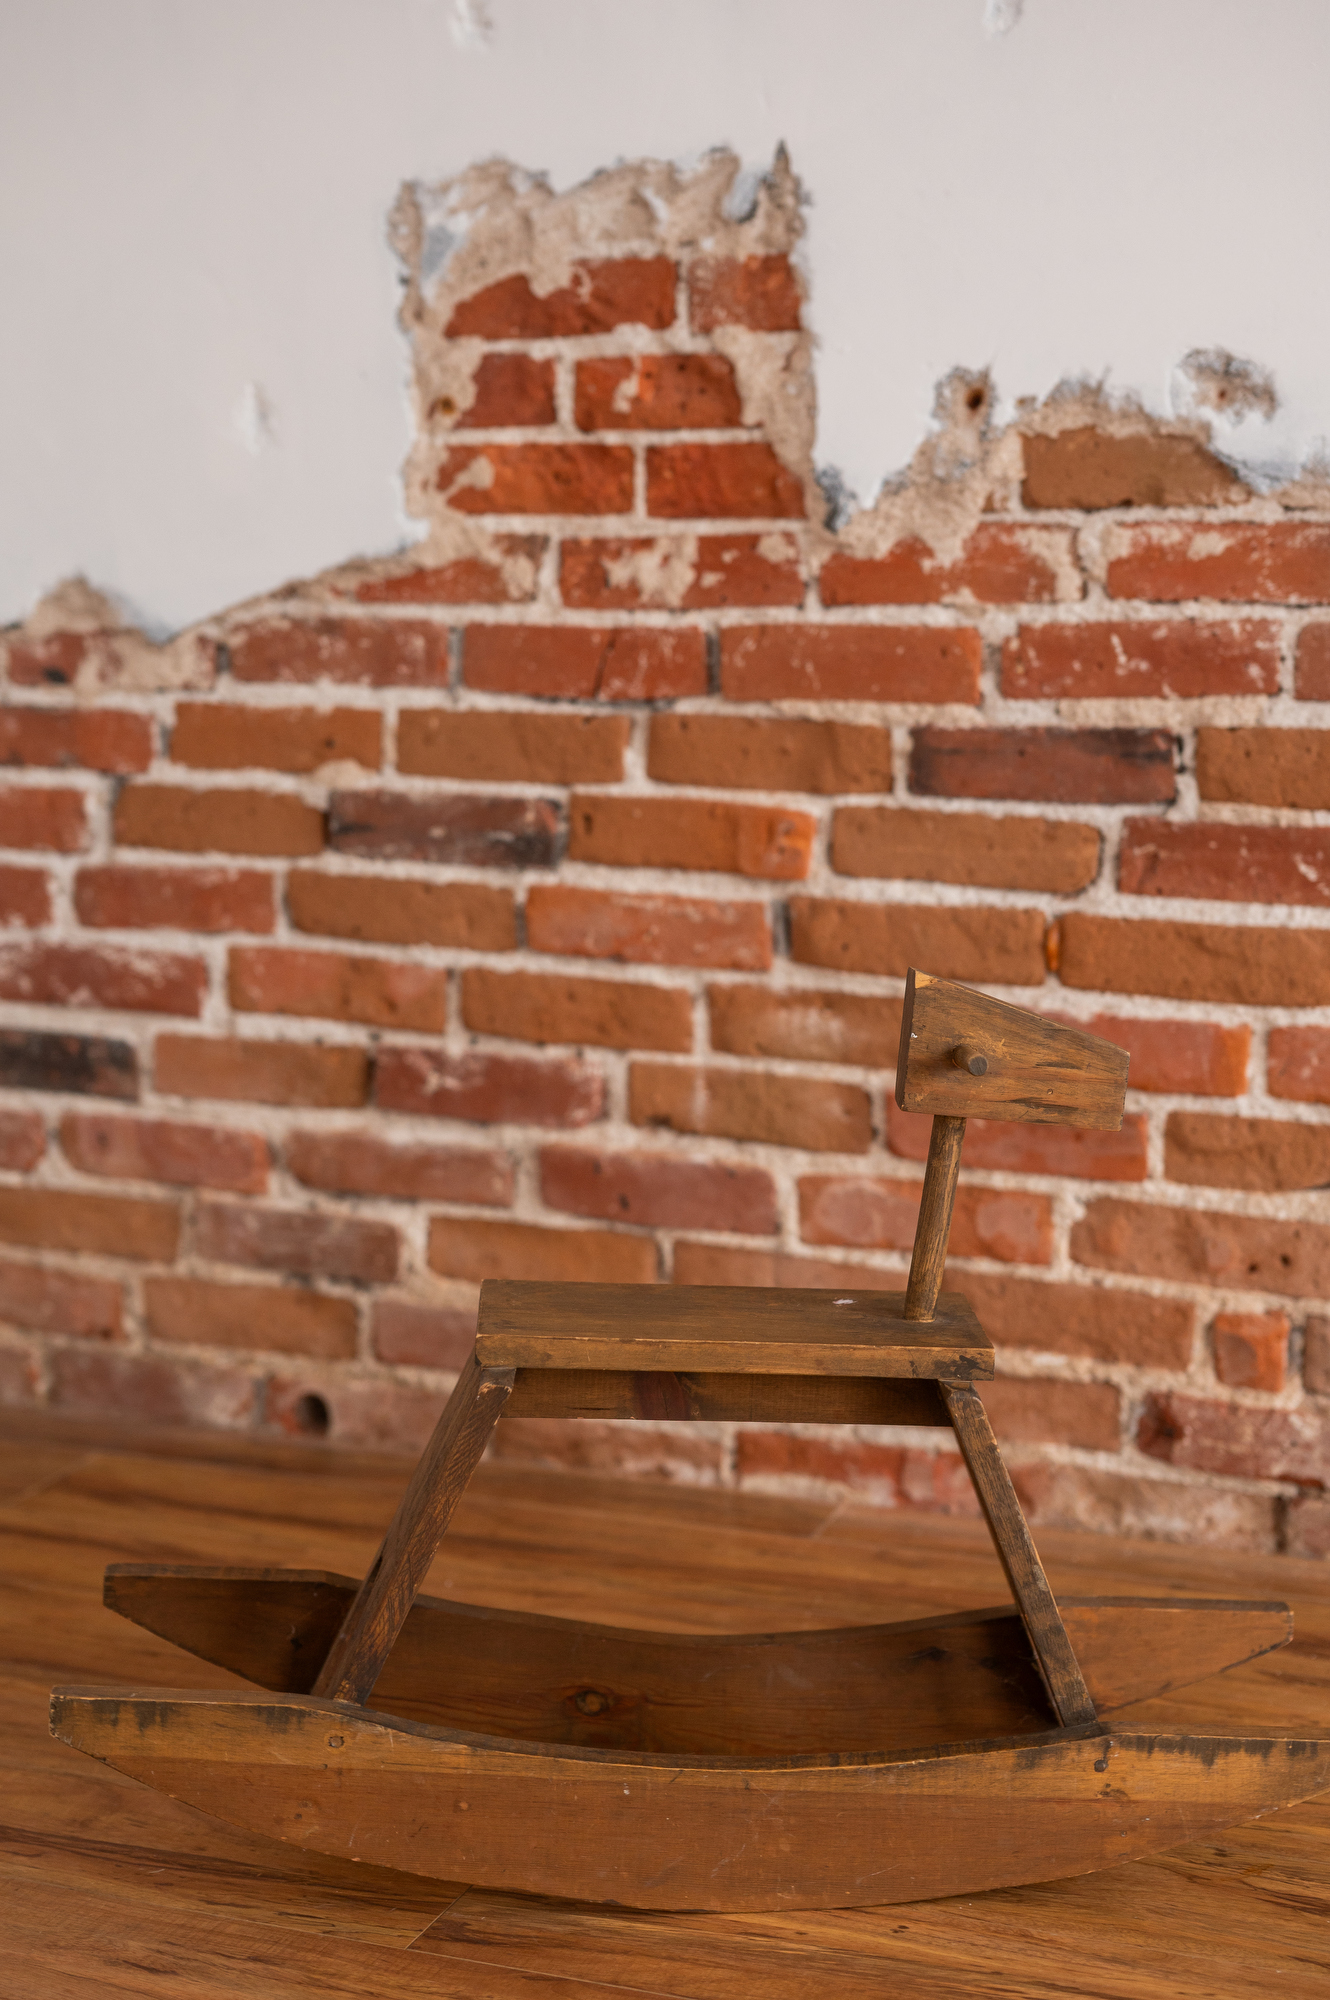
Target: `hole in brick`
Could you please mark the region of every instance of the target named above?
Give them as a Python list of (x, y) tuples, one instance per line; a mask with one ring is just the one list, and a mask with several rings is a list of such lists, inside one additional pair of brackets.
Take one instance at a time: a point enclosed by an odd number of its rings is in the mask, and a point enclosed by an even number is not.
[(305, 1435), (322, 1437), (327, 1435), (330, 1428), (331, 1416), (327, 1403), (320, 1395), (307, 1393), (298, 1398), (294, 1406), (294, 1418), (297, 1429)]
[(971, 411), (976, 411), (984, 405), (985, 393), (982, 388), (976, 387), (971, 389), (966, 398), (967, 406)]

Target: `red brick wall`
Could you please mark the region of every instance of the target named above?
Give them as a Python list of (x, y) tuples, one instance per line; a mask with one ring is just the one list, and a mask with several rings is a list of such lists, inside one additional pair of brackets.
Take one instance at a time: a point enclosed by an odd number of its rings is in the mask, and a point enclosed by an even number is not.
[[(1121, 1135), (974, 1123), (952, 1261), (999, 1347), (989, 1405), (1034, 1519), (1321, 1553), (1330, 1543), (1330, 925), (1330, 520), (1245, 493), (1194, 437), (1045, 417), (1007, 434), (1018, 472), (941, 557), (918, 535), (882, 549), (825, 531), (809, 472), (750, 420), (733, 330), (792, 345), (801, 289), (783, 257), (594, 261), (546, 297), (513, 275), (456, 304), (434, 342), (472, 341), (471, 400), (417, 449), (436, 500), (434, 537), (420, 556), (333, 572), (155, 648), (68, 594), (6, 638), (0, 803), (0, 1395), (16, 1402), (257, 1429), (309, 1427), (326, 1408), (336, 1440), (418, 1443), (470, 1338), (477, 1282), (489, 1274), (651, 1281), (901, 1285), (917, 1206), (926, 1122), (896, 1113), (890, 1087), (903, 978), (910, 963), (1082, 1023), (1131, 1050), (1129, 1110)], [(832, 1484), (906, 1508), (972, 1504), (945, 1436), (510, 1425), (502, 1450), (744, 1485)]]

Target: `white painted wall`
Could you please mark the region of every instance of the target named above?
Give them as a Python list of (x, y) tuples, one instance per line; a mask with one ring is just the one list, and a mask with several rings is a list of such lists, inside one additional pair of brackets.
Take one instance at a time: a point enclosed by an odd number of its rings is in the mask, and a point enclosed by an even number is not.
[(384, 240), (384, 216), (403, 178), (438, 179), (487, 154), (506, 154), (566, 186), (619, 157), (690, 157), (721, 141), (761, 164), (783, 138), (813, 199), (807, 247), (820, 352), (820, 462), (839, 465), (862, 498), (909, 457), (926, 425), (935, 380), (954, 364), (991, 364), (1004, 398), (1044, 394), (1064, 375), (1095, 374), (1167, 411), (1177, 362), (1191, 347), (1221, 345), (1273, 369), (1282, 408), (1221, 435), (1221, 447), (1270, 474), (1292, 471), (1330, 432), (1330, 8), (1323, 0), (1026, 0), (864, 0), (4, 0), (0, 7), (0, 228), (0, 620), (18, 617), (58, 578), (80, 569), (158, 632), (351, 554), (384, 552), (409, 536), (396, 480), (407, 440), (394, 264)]

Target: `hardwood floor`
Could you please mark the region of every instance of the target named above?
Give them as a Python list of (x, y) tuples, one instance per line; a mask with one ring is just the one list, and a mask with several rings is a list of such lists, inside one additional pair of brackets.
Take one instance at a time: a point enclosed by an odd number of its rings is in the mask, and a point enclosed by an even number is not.
[[(1156, 1859), (1080, 1880), (896, 1908), (754, 1916), (654, 1916), (525, 1898), (332, 1861), (233, 1832), (66, 1749), (46, 1732), (50, 1684), (100, 1680), (180, 1687), (224, 1686), (230, 1677), (101, 1609), (101, 1569), (110, 1560), (269, 1563), (357, 1572), (366, 1567), (410, 1469), (406, 1462), (299, 1447), (124, 1432), (10, 1413), (0, 1418), (0, 1986), (4, 2000), (82, 2000), (155, 1994), (190, 2000), (393, 2000), (418, 1994), (472, 2000), (588, 2000), (661, 1995), (687, 2000), (881, 2000), (886, 1996), (1130, 1996), (1130, 2000), (1325, 1995), (1330, 1977), (1330, 1803), (1309, 1803)], [(980, 1523), (485, 1466), (461, 1504), (426, 1589), (473, 1601), (673, 1630), (751, 1630), (868, 1622), (1003, 1601), (1002, 1578)], [(1069, 1535), (1040, 1537), (1055, 1592), (1284, 1596), (1295, 1606), (1298, 1636), (1292, 1648), (1130, 1713), (1141, 1725), (1322, 1734), (1330, 1723), (1330, 1566)]]

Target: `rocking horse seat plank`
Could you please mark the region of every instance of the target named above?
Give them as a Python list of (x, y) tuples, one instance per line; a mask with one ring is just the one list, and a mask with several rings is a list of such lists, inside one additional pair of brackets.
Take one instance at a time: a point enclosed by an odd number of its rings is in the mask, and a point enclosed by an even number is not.
[(585, 1369), (519, 1368), (502, 1419), (541, 1417), (780, 1423), (870, 1424), (945, 1427), (950, 1423), (932, 1380), (879, 1377), (602, 1371)]
[(481, 1289), (476, 1355), (485, 1368), (585, 1369), (599, 1371), (839, 1375), (958, 1380), (991, 1379), (994, 1353), (967, 1301), (959, 1293), (942, 1293), (935, 1318), (927, 1323), (904, 1319), (904, 1292), (708, 1286), (633, 1286), (487, 1279)]

